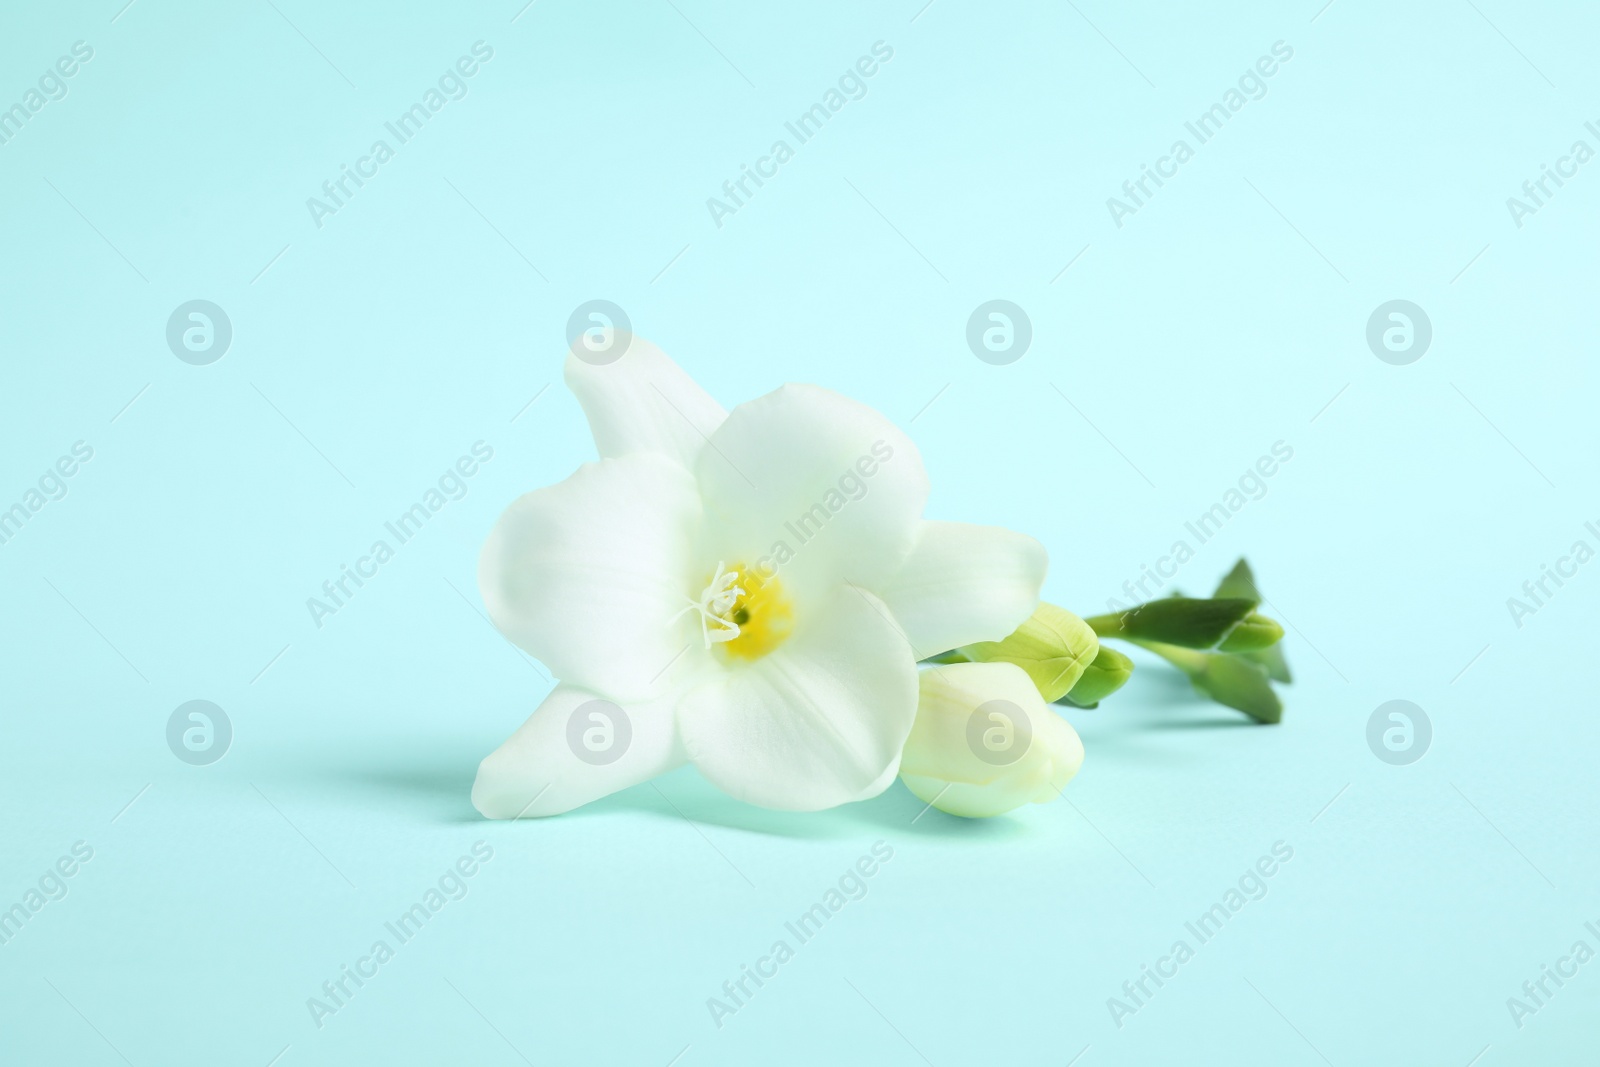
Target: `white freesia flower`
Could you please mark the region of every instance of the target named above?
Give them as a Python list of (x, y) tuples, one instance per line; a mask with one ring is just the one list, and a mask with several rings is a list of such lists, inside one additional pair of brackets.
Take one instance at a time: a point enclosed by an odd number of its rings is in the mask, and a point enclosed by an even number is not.
[[(1009, 634), (1035, 610), (1047, 557), (1036, 541), (1004, 529), (922, 520), (929, 484), (915, 445), (880, 413), (815, 385), (788, 385), (727, 413), (661, 352), (640, 338), (616, 336), (623, 358), (601, 366), (570, 354), (565, 377), (587, 414), (601, 456), (560, 484), (522, 496), (500, 518), (481, 552), (478, 583), (491, 617), (507, 638), (548, 665), (561, 682), (521, 728), (481, 764), (473, 791), (474, 806), (491, 819), (557, 814), (688, 763), (735, 798), (772, 808), (809, 811), (877, 795), (893, 781), (917, 709), (917, 658)], [(622, 751), (585, 760), (571, 741), (590, 723)], [(623, 724), (592, 714), (598, 700), (623, 708)]]
[(948, 813), (973, 818), (996, 816), (1030, 802), (1040, 803), (1055, 799), (1080, 769), (1085, 751), (1074, 729), (1045, 703), (1036, 685), (1022, 668), (1006, 662), (955, 664), (930, 668), (921, 673), (920, 700), (915, 722), (905, 746), (900, 771), (903, 782), (922, 800)]

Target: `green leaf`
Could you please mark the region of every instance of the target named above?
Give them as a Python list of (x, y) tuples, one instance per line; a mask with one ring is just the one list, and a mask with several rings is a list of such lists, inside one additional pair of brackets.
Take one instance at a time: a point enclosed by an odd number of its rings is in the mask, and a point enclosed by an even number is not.
[(1066, 702), (1078, 707), (1091, 708), (1125, 684), (1134, 669), (1134, 662), (1119, 651), (1100, 645), (1095, 657), (1069, 691), (1056, 702)]
[(1272, 647), (1237, 653), (1242, 657), (1263, 667), (1271, 680), (1289, 685), (1293, 680), (1280, 643)]
[(1171, 597), (1142, 604), (1123, 612), (1092, 617), (1086, 621), (1101, 638), (1114, 637), (1128, 640), (1153, 641), (1185, 648), (1208, 650), (1218, 646), (1254, 612), (1256, 601), (1240, 598), (1206, 599)]

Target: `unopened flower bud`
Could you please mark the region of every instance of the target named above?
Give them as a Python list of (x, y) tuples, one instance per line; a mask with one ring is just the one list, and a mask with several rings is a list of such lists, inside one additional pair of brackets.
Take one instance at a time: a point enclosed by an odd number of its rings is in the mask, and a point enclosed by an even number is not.
[(1012, 634), (1001, 641), (973, 644), (960, 650), (967, 658), (976, 662), (1006, 662), (1022, 668), (1034, 682), (1045, 702), (1052, 703), (1062, 698), (1073, 688), (1095, 657), (1100, 645), (1093, 629), (1079, 617), (1055, 605), (1042, 602), (1033, 615)]
[(1278, 622), (1266, 616), (1253, 612), (1239, 622), (1218, 645), (1218, 650), (1224, 652), (1237, 652), (1256, 651), (1273, 646), (1284, 636), (1284, 630)]
[(900, 774), (907, 787), (923, 801), (948, 813), (971, 818), (996, 816), (1027, 803), (1053, 800), (1080, 769), (1084, 748), (1074, 729), (1045, 703), (1030, 676), (1017, 665), (996, 662), (952, 664), (922, 671), (918, 712), (903, 752)]
[(1117, 690), (1128, 680), (1134, 669), (1133, 661), (1118, 651), (1103, 645), (1098, 650), (1094, 659), (1068, 693), (1066, 699), (1079, 707), (1092, 707)]

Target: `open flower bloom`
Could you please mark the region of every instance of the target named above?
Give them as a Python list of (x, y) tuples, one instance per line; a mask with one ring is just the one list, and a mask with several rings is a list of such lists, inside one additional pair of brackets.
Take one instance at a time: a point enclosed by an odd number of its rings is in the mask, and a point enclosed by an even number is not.
[(922, 800), (948, 813), (973, 818), (996, 816), (1030, 802), (1040, 803), (1055, 799), (1080, 768), (1085, 754), (1080, 738), (1068, 722), (1046, 705), (1036, 685), (1023, 669), (1008, 662), (952, 664), (922, 671), (919, 709), (904, 751), (900, 774), (907, 787)]
[[(691, 761), (710, 782), (736, 798), (773, 809), (815, 810), (876, 795), (893, 781), (917, 709), (917, 659), (1012, 632), (1036, 607), (1046, 567), (1044, 548), (1031, 538), (998, 528), (922, 520), (928, 480), (915, 445), (880, 413), (818, 386), (788, 385), (727, 413), (655, 346), (622, 335), (623, 357), (601, 366), (569, 354), (565, 377), (587, 414), (600, 456), (562, 483), (522, 496), (499, 519), (481, 553), (478, 584), (493, 621), (510, 640), (549, 666), (561, 682), (521, 728), (481, 764), (472, 794), (477, 809), (491, 819), (561, 813)], [(613, 750), (598, 756), (578, 743), (592, 721)]]

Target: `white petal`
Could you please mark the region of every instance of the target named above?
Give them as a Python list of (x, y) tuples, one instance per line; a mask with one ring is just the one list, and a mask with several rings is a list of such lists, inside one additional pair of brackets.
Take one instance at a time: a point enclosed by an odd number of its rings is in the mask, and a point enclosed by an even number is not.
[(1045, 548), (1033, 538), (999, 527), (932, 521), (925, 521), (915, 550), (882, 594), (921, 659), (980, 641), (999, 641), (1013, 633), (1037, 608), (1049, 560)]
[(656, 452), (691, 468), (707, 439), (726, 419), (726, 411), (654, 344), (631, 334), (619, 334), (608, 328), (602, 332), (604, 346), (624, 345), (622, 355), (610, 363), (596, 363), (578, 354), (583, 338), (576, 340), (566, 363), (565, 378), (586, 413), (601, 459), (642, 451)]
[(566, 481), (519, 497), (501, 516), (484, 545), (479, 566), (479, 587), (492, 620), (510, 640), (546, 664), (562, 680), (619, 701), (645, 699), (662, 690), (665, 671), (685, 650), (688, 620), (669, 622), (687, 603), (694, 569), (689, 552), (701, 514), (693, 477), (680, 464), (653, 454), (638, 453), (584, 465)]
[(890, 783), (915, 714), (918, 676), (905, 639), (881, 602), (867, 592), (846, 588), (802, 618), (788, 641), (766, 657), (734, 668), (686, 695), (678, 705), (679, 728), (688, 755), (708, 780), (735, 798), (769, 808), (788, 810), (818, 810), (877, 794)]
[(813, 385), (788, 385), (736, 408), (711, 439), (695, 467), (707, 509), (707, 557), (773, 567), (796, 596), (830, 596), (844, 580), (874, 591), (888, 581), (911, 551), (928, 492), (928, 480), (915, 444), (881, 414), (857, 402)]
[(671, 703), (667, 700), (633, 705), (626, 710), (583, 690), (564, 685), (557, 686), (530, 718), (502, 745), (481, 763), (472, 792), (473, 805), (490, 819), (511, 819), (559, 814), (681, 766), (686, 760), (677, 738)]

